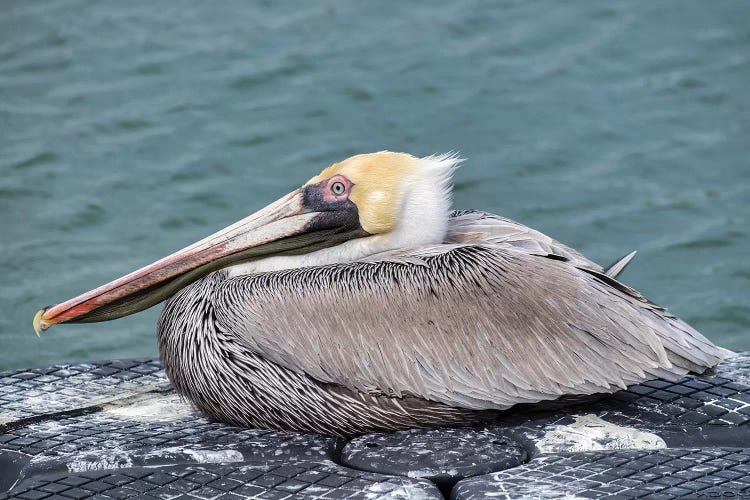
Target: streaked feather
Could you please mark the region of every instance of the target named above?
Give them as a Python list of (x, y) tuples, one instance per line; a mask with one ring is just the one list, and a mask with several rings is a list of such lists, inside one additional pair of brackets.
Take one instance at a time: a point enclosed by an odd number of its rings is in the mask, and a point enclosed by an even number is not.
[(217, 323), (234, 334), (246, 348), (287, 369), (306, 374), (320, 382), (339, 385), (359, 392), (396, 397), (413, 396), (466, 409), (505, 409), (515, 404), (556, 398), (562, 394), (585, 394), (610, 391), (655, 376), (680, 377), (699, 366), (714, 366), (727, 352), (715, 346), (694, 330), (624, 286), (611, 286), (613, 280), (596, 271), (582, 270), (568, 263), (502, 247), (444, 245), (442, 254), (425, 256), (426, 267), (392, 262), (361, 262), (291, 270), (233, 278), (222, 283), (215, 294)]
[(167, 303), (159, 325), (159, 350), (170, 378), (178, 390), (211, 416), (235, 424), (346, 435), (373, 430), (466, 423), (482, 418), (485, 410), (502, 410), (517, 404), (557, 399), (564, 396), (611, 392), (651, 378), (678, 378), (713, 366), (732, 353), (716, 346), (685, 323), (602, 271), (601, 267), (561, 243), (507, 219), (479, 212), (456, 212), (450, 221), (447, 244), (382, 253), (361, 261), (230, 277), (226, 271), (215, 272), (180, 291)]

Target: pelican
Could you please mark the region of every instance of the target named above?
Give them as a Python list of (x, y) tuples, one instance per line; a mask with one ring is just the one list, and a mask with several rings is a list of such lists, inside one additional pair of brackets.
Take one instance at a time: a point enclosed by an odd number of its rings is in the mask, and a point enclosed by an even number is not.
[(554, 239), (511, 220), (480, 211), (450, 211), (453, 173), (462, 160), (453, 154), (419, 157), (386, 151), (354, 156), (327, 168), (303, 185), (265, 208), (161, 260), (65, 302), (39, 310), (33, 321), (37, 334), (58, 323), (107, 321), (132, 314), (166, 300), (157, 328), (159, 354), (173, 387), (210, 418), (236, 425), (347, 436), (371, 431), (474, 423), (515, 405), (614, 391), (654, 378), (674, 380), (710, 369), (733, 353), (713, 344), (693, 328), (616, 279), (633, 254), (605, 269)]

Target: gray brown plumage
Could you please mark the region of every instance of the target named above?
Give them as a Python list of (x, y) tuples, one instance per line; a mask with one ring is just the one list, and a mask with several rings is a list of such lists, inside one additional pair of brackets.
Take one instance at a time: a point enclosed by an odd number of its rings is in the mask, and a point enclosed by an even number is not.
[[(160, 352), (173, 384), (205, 412), (223, 421), (246, 425), (341, 434), (455, 423), (482, 417), (469, 410), (505, 409), (517, 404), (553, 399), (565, 395), (610, 392), (650, 378), (676, 378), (718, 363), (727, 353), (680, 320), (631, 289), (592, 269), (600, 267), (545, 236), (540, 244), (534, 231), (527, 233), (526, 242), (514, 246), (494, 232), (491, 238), (385, 254), (368, 261), (288, 270), (229, 278), (221, 270), (185, 289), (168, 301), (158, 328)], [(576, 261), (558, 259), (569, 252)], [(472, 228), (460, 220), (462, 231)], [(492, 215), (470, 212), (479, 218)]]
[(170, 296), (158, 323), (159, 351), (169, 377), (176, 389), (206, 414), (221, 421), (257, 427), (348, 435), (375, 430), (471, 423), (518, 404), (555, 400), (562, 397), (612, 392), (652, 378), (678, 379), (690, 372), (701, 373), (731, 354), (615, 278), (633, 258), (631, 253), (605, 269), (560, 242), (509, 219), (479, 211), (444, 212), (450, 188), (447, 180), (457, 160), (450, 156), (419, 159), (389, 152), (352, 158), (330, 168), (273, 206), (154, 264), (58, 306), (40, 311), (34, 322), (38, 332), (57, 322), (106, 320), (132, 313)]

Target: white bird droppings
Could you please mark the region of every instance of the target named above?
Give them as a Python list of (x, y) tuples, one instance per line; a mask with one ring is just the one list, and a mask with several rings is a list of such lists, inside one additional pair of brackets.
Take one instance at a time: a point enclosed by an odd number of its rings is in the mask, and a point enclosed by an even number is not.
[(123, 401), (114, 402), (104, 407), (102, 411), (96, 415), (100, 417), (118, 417), (132, 420), (165, 421), (172, 421), (188, 417), (196, 414), (195, 410), (175, 393), (150, 393)]
[(667, 448), (664, 440), (655, 434), (643, 431), (630, 427), (625, 427), (610, 423), (593, 414), (575, 415), (575, 422), (567, 425), (552, 425), (547, 427), (548, 431), (536, 444), (537, 449), (542, 453), (580, 452), (589, 451), (623, 449), (648, 449)]

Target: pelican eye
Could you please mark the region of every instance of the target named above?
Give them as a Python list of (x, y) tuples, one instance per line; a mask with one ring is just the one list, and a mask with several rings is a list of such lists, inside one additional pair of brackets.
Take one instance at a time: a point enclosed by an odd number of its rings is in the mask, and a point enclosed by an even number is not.
[(334, 194), (338, 196), (343, 195), (346, 190), (346, 189), (345, 185), (341, 182), (337, 181), (338, 182), (334, 182), (331, 186), (331, 189)]

